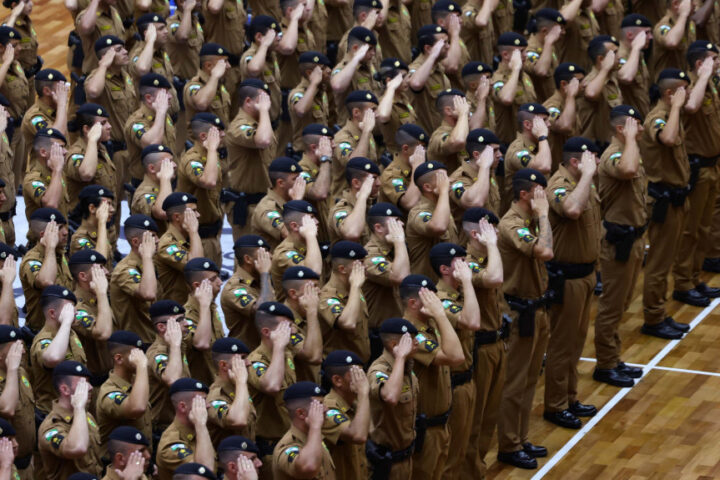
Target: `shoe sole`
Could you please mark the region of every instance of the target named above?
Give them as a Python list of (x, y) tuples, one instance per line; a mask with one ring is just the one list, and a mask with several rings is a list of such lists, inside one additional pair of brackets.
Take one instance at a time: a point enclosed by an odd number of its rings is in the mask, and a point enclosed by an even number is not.
[(645, 335), (652, 336), (663, 339), (669, 340), (682, 339), (683, 335), (682, 336), (682, 332), (678, 331), (679, 335), (679, 336), (662, 335), (654, 331), (647, 330), (643, 328), (641, 328), (641, 333)]
[(594, 416), (597, 414), (597, 410), (591, 413), (578, 413), (572, 410), (569, 411), (574, 414), (576, 417), (585, 418), (589, 418)]
[(673, 294), (673, 299), (681, 303), (692, 306), (701, 307), (705, 307), (709, 306), (711, 302), (709, 301), (700, 303), (700, 302), (689, 301), (679, 298), (674, 295)]
[(537, 461), (536, 461), (534, 466), (530, 465), (523, 465), (517, 464), (507, 460), (504, 460), (498, 457), (497, 460), (502, 463), (518, 468), (529, 470), (532, 470), (537, 469)]
[(582, 424), (581, 421), (579, 425), (565, 425), (560, 422), (559, 422), (543, 417), (545, 421), (547, 421), (556, 425), (562, 428), (578, 430), (582, 427)]
[(598, 382), (607, 384), (615, 387), (624, 388), (630, 388), (634, 386), (634, 382), (633, 382), (629, 384), (622, 384), (618, 382), (613, 382), (609, 380), (602, 379), (596, 378), (594, 375), (592, 379)]

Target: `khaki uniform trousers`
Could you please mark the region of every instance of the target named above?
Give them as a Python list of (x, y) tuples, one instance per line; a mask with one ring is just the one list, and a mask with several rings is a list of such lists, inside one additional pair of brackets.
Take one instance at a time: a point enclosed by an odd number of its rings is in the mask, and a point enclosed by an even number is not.
[(251, 224), (251, 219), (257, 204), (249, 204), (247, 210), (246, 224), (242, 226), (233, 222), (234, 214), (233, 210), (234, 208), (235, 202), (229, 202), (223, 204), (222, 208), (225, 213), (230, 224), (232, 228), (233, 243), (241, 236), (252, 233)]
[(220, 238), (222, 231), (215, 237), (209, 238), (205, 238), (201, 239), (201, 243), (203, 248), (205, 258), (210, 258), (220, 268), (222, 268), (222, 251), (220, 243)]
[(535, 331), (533, 337), (519, 337), (516, 312), (513, 312), (515, 322), (510, 334), (509, 341), (505, 382), (501, 403), (503, 407), (499, 417), (498, 428), (498, 452), (507, 453), (521, 450), (523, 443), (528, 442), (529, 418), (536, 387), (548, 341), (549, 331), (549, 324), (547, 311), (541, 308), (536, 311), (535, 318)]
[(719, 173), (718, 166), (700, 169), (698, 181), (689, 197), (689, 210), (675, 261), (673, 269), (674, 285), (675, 290), (686, 291), (694, 288), (700, 281), (699, 277), (703, 261), (709, 247), (708, 243), (710, 228), (713, 218), (713, 214), (718, 193), (718, 187)]
[(441, 478), (442, 473), (449, 453), (449, 436), (450, 438), (448, 424), (441, 426), (429, 427), (426, 431), (422, 451), (414, 453), (412, 459), (412, 480), (433, 480)]
[(664, 223), (649, 222), (648, 237), (650, 245), (644, 271), (643, 302), (644, 320), (647, 325), (656, 325), (664, 321), (666, 316), (665, 305), (667, 294), (668, 283), (667, 279), (673, 264), (679, 245), (680, 238), (684, 229), (688, 208), (687, 199), (683, 206), (676, 207), (670, 204), (667, 213)]
[(720, 194), (715, 200), (714, 210), (710, 228), (710, 234), (706, 254), (706, 258), (720, 258)]
[(506, 345), (504, 341), (500, 341), (493, 344), (483, 345), (476, 350), (476, 357), (474, 375), (474, 383), (476, 391), (473, 416), (468, 418), (471, 428), (471, 432), (461, 470), (462, 475), (455, 478), (471, 478), (480, 479), (484, 478), (487, 468), (484, 460), (489, 448), (498, 420), (498, 412), (505, 380), (506, 358)]
[(600, 265), (602, 270), (603, 292), (599, 299), (597, 314), (595, 320), (595, 345), (598, 369), (614, 369), (620, 361), (621, 347), (621, 340), (618, 333), (618, 328), (624, 313), (630, 305), (634, 288), (641, 270), (644, 251), (644, 242), (642, 238), (635, 240), (627, 262), (615, 261), (615, 247), (603, 238), (601, 242)]
[(550, 310), (550, 335), (547, 351), (545, 374), (545, 394), (544, 399), (545, 411), (556, 412), (564, 410), (577, 400), (577, 386), (578, 378), (577, 365), (580, 358), (587, 334), (589, 324), (591, 303), (596, 282), (596, 274), (592, 273), (580, 279), (566, 279), (564, 285), (563, 304), (554, 304)]
[(448, 456), (443, 473), (442, 478), (450, 480), (460, 478), (461, 465), (464, 460), (469, 438), (471, 433), (471, 421), (475, 403), (476, 391), (476, 387), (473, 378), (465, 384), (456, 386), (453, 390), (452, 409), (449, 419), (450, 440)]

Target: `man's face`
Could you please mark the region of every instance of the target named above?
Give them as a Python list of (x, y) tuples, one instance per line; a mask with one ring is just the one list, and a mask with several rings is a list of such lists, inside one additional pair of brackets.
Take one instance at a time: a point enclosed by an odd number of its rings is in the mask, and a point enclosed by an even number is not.
[(63, 250), (66, 246), (68, 238), (68, 229), (67, 224), (58, 225), (58, 235), (59, 239), (57, 247), (58, 250)]
[(111, 48), (115, 51), (115, 55), (113, 60), (113, 64), (117, 66), (124, 66), (128, 65), (129, 61), (129, 57), (127, 49), (122, 45), (115, 45)]
[(261, 468), (263, 464), (259, 457), (255, 454), (257, 453), (244, 451), (239, 454), (251, 460), (257, 472)]
[(154, 24), (156, 29), (157, 35), (157, 43), (160, 45), (166, 45), (169, 33), (166, 24), (163, 22), (158, 22)]

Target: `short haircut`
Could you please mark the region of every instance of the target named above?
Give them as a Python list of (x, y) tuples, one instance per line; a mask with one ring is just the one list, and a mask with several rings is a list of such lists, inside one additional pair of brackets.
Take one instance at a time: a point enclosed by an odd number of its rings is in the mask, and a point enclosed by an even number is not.
[(79, 274), (79, 273), (85, 272), (86, 273), (90, 271), (92, 267), (92, 264), (82, 263), (80, 264), (74, 264), (70, 265), (70, 270), (71, 274), (76, 281)]
[(394, 217), (384, 216), (380, 215), (382, 216), (368, 216), (366, 217), (366, 221), (368, 225), (371, 230), (373, 229), (375, 224), (379, 224), (385, 227), (389, 218), (396, 218)]
[(232, 361), (232, 357), (236, 354), (230, 353), (212, 352), (211, 354), (212, 360), (215, 366), (219, 366), (219, 362), (221, 361), (225, 361), (229, 363)]
[(403, 305), (407, 305), (408, 300), (415, 298), (419, 298), (420, 287), (407, 285), (399, 287), (399, 292)]
[(628, 116), (624, 116), (620, 115), (613, 118), (611, 118), (610, 122), (613, 127), (620, 125), (624, 125)]
[(198, 139), (201, 133), (206, 133), (214, 126), (206, 121), (198, 120), (193, 120), (190, 124), (190, 128), (193, 138)]
[(101, 205), (102, 201), (102, 197), (96, 196), (98, 197), (87, 197), (80, 200), (77, 206), (78, 211), (81, 213), (83, 219), (89, 218), (90, 214), (90, 205), (94, 206), (97, 208)]
[(324, 377), (327, 382), (331, 384), (333, 376), (338, 375), (342, 377), (350, 370), (352, 365), (335, 365), (333, 366), (326, 366), (324, 369)]
[(108, 441), (107, 446), (108, 452), (111, 462), (114, 456), (119, 453), (124, 454), (122, 455), (127, 456), (127, 452), (132, 449), (136, 445), (130, 443), (112, 439)]
[(60, 386), (64, 385), (71, 386), (73, 375), (53, 375), (52, 380), (55, 391), (59, 393), (60, 389)]
[(548, 27), (546, 28), (551, 28), (557, 24), (558, 23), (548, 18), (542, 17), (536, 17), (535, 20), (536, 32), (538, 32), (542, 29)]
[(528, 121), (532, 122), (535, 116), (535, 114), (530, 112), (524, 111), (518, 111), (517, 118), (518, 124), (518, 128), (522, 130), (523, 122)]
[(366, 107), (366, 105), (370, 102), (351, 102), (346, 104), (346, 108), (349, 115), (352, 116), (352, 110), (356, 108), (362, 111), (364, 111)]
[(363, 181), (370, 173), (364, 170), (357, 169), (353, 168), (346, 168), (346, 173), (345, 177), (349, 185), (352, 180), (357, 179)]
[(286, 225), (292, 222), (301, 223), (304, 216), (310, 213), (305, 212), (300, 212), (296, 210), (291, 210), (287, 209), (283, 211), (283, 220)]
[(161, 159), (165, 158), (165, 152), (154, 152), (143, 156), (142, 161), (143, 167), (147, 168), (147, 166), (152, 165), (156, 165)]
[(75, 120), (78, 127), (81, 129), (85, 126), (92, 127), (97, 121), (97, 116), (95, 115), (84, 113), (78, 113)]
[(452, 14), (452, 12), (439, 10), (441, 11), (437, 11), (431, 12), (432, 23), (434, 24), (438, 24), (439, 22), (437, 21), (445, 19), (447, 17)]
[(421, 141), (407, 132), (402, 130), (398, 130), (395, 135), (395, 140), (396, 144), (400, 146), (405, 145), (412, 147), (422, 143)]
[(186, 203), (181, 205), (176, 205), (169, 208), (165, 210), (168, 220), (174, 214), (183, 214), (187, 207)]
[(60, 310), (64, 304), (66, 300), (61, 298), (55, 297), (41, 297), (41, 307), (44, 314), (45, 314), (51, 309)]
[(130, 351), (136, 347), (128, 345), (121, 343), (111, 342), (107, 342), (107, 349), (111, 356), (117, 353), (123, 354)]
[(268, 174), (269, 178), (271, 182), (271, 186), (274, 187), (276, 186), (277, 180), (282, 179), (286, 181), (287, 181), (289, 177), (293, 175), (295, 173), (284, 172), (270, 171)]
[(361, 46), (366, 44), (367, 43), (358, 38), (353, 36), (349, 36), (347, 39), (347, 48), (346, 46), (348, 53), (355, 46)]
[(686, 86), (688, 82), (687, 81), (674, 78), (666, 78), (658, 81), (658, 85), (661, 96), (666, 90), (674, 90), (682, 86)]
[(299, 2), (299, 0), (279, 0), (280, 7), (284, 15), (284, 12), (287, 8), (296, 6)]
[(38, 154), (41, 149), (50, 150), (53, 142), (51, 137), (36, 135), (33, 141), (33, 150)]
[(530, 192), (536, 184), (529, 180), (522, 179), (512, 180), (513, 196), (514, 201), (520, 199), (520, 193), (524, 191), (526, 192)]
[(591, 61), (594, 63), (598, 57), (606, 54), (608, 50), (607, 44), (612, 42), (609, 41), (605, 42), (601, 42), (591, 43), (588, 49), (588, 55)]
[(266, 312), (257, 310), (255, 314), (255, 325), (259, 333), (262, 328), (268, 328), (273, 329), (281, 322), (283, 317), (279, 317), (273, 314)]
[(310, 280), (304, 279), (289, 279), (287, 280), (282, 280), (281, 284), (283, 291), (287, 293), (292, 289), (298, 291), (303, 288), (305, 283)]
[(298, 398), (289, 400), (285, 402), (287, 409), (291, 419), (294, 419), (296, 410), (302, 408), (308, 410), (313, 399), (312, 397), (307, 397), (303, 398)]
[(186, 283), (190, 286), (195, 282), (200, 282), (206, 278), (206, 274), (211, 272), (207, 271), (196, 271), (185, 271), (184, 276)]
[(436, 110), (441, 113), (445, 107), (454, 107), (454, 102), (456, 95), (443, 95), (438, 97), (437, 98), (435, 104)]
[(243, 105), (247, 98), (252, 100), (256, 99), (259, 95), (262, 89), (249, 85), (245, 85), (247, 86), (242, 86), (238, 88), (237, 92), (237, 96), (239, 105)]
[(172, 394), (170, 398), (174, 408), (176, 408), (182, 402), (188, 404), (192, 402), (192, 399), (200, 392), (190, 391), (183, 391), (179, 392)]
[(45, 229), (49, 222), (46, 221), (41, 219), (33, 219), (35, 220), (30, 220), (29, 225), (30, 229), (33, 233), (38, 234), (42, 233)]
[(148, 94), (154, 97), (160, 89), (160, 87), (148, 86), (140, 86), (138, 90), (141, 98)]
[(380, 333), (380, 338), (384, 348), (389, 349), (389, 343), (392, 341), (398, 341), (401, 336), (400, 334), (390, 333)]
[(42, 92), (45, 87), (47, 87), (52, 90), (56, 81), (48, 80), (39, 80), (35, 79), (34, 84), (35, 90), (38, 96), (39, 97), (43, 97)]
[(708, 56), (710, 52), (709, 50), (702, 50), (698, 49), (696, 50), (689, 50), (686, 55), (686, 59), (688, 63), (690, 69), (694, 71), (696, 67), (695, 66), (696, 62), (704, 60)]
[(436, 42), (436, 36), (437, 35), (434, 34), (430, 35), (425, 35), (419, 38), (418, 41), (418, 48), (422, 54), (425, 47), (426, 46), (433, 46)]
[(434, 177), (437, 172), (437, 170), (433, 170), (426, 173), (420, 176), (415, 183), (418, 188), (422, 190), (422, 188), (423, 184), (430, 183), (433, 181)]
[(367, 6), (360, 4), (357, 3), (359, 2), (354, 2), (353, 7), (353, 17), (357, 20), (360, 14), (364, 13), (368, 13), (374, 9), (374, 7)]
[(146, 230), (138, 228), (132, 227), (125, 227), (125, 237), (128, 242), (132, 239), (135, 238), (141, 238), (143, 237)]
[(301, 137), (303, 144), (307, 147), (314, 144), (316, 145), (319, 144), (320, 140), (322, 137), (322, 135), (316, 134), (308, 134)]
[(234, 248), (235, 257), (239, 262), (243, 263), (243, 256), (247, 255), (254, 258), (257, 249), (262, 247), (256, 246), (246, 246), (244, 247), (238, 247)]

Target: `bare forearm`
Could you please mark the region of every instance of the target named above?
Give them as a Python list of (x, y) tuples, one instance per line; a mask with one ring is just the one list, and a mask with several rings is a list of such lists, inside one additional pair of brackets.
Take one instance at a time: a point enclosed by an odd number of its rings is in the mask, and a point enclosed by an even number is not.
[(410, 265), (409, 256), (406, 244), (403, 242), (394, 243), (394, 258), (390, 275), (390, 279), (394, 284), (399, 285), (406, 276), (410, 274)]
[(663, 144), (667, 146), (673, 146), (677, 142), (680, 124), (679, 108), (672, 107), (667, 121), (665, 126), (658, 135)]
[(145, 132), (140, 139), (142, 148), (154, 144), (160, 144), (162, 143), (165, 131), (166, 114), (164, 113), (156, 112), (157, 114), (153, 122), (152, 127)]
[(311, 364), (320, 364), (322, 360), (322, 343), (323, 343), (318, 316), (317, 310), (311, 310), (306, 313), (307, 329), (304, 347), (301, 355)]
[(633, 48), (630, 53), (625, 63), (618, 71), (618, 78), (621, 82), (625, 83), (629, 83), (633, 82), (637, 73), (639, 67), (640, 57), (640, 49)]
[(41, 267), (35, 280), (36, 286), (41, 289), (53, 284), (57, 276), (57, 265), (56, 252), (46, 248), (44, 259)]
[(182, 377), (183, 371), (182, 362), (183, 364), (181, 346), (169, 346), (168, 362), (162, 376), (164, 382), (168, 385), (170, 385), (178, 379)]
[(258, 126), (255, 135), (255, 143), (258, 149), (265, 149), (271, 145), (274, 135), (269, 116), (269, 112), (264, 110), (260, 112)]
[(283, 32), (283, 36), (278, 46), (278, 51), (281, 55), (288, 56), (294, 53), (297, 46), (298, 34), (298, 30), (299, 28), (297, 20), (293, 19), (288, 26)]
[(311, 242), (306, 240), (306, 247), (307, 249), (305, 261), (305, 265), (320, 275), (322, 272), (322, 256), (318, 242), (317, 238), (313, 238)]
[(585, 97), (590, 100), (598, 100), (606, 83), (609, 72), (603, 69), (600, 69), (596, 77), (589, 82), (586, 86), (584, 94)]
[(206, 425), (195, 425), (196, 445), (194, 460), (195, 461), (203, 465), (214, 465), (215, 457), (215, 453), (210, 435)]
[(573, 219), (578, 219), (587, 206), (591, 188), (592, 176), (586, 175), (582, 175), (575, 189), (569, 194), (565, 200), (563, 209), (566, 217)]
[(147, 368), (137, 370), (130, 394), (128, 394), (126, 411), (127, 415), (133, 418), (138, 418), (143, 415), (148, 406), (149, 394), (149, 382)]
[(260, 280), (261, 288), (260, 297), (258, 300), (258, 306), (265, 302), (272, 301), (274, 300), (274, 292), (270, 282), (270, 274), (266, 272), (260, 273)]
[(97, 297), (98, 314), (97, 315), (95, 324), (92, 330), (92, 335), (95, 340), (102, 341), (106, 341), (112, 333), (113, 329), (113, 316), (109, 301), (106, 293), (105, 293)]
[(391, 405), (396, 405), (399, 401), (403, 384), (404, 376), (405, 358), (394, 358), (393, 369), (384, 385), (382, 387), (380, 393), (383, 400)]
[(249, 408), (249, 396), (246, 382), (237, 382), (235, 389), (235, 397), (228, 412), (227, 420), (229, 424), (236, 428), (242, 428), (247, 426), (250, 409)]
[(461, 324), (466, 328), (473, 331), (479, 330), (481, 326), (481, 313), (477, 297), (471, 279), (462, 284), (464, 300), (463, 309), (461, 313)]
[(154, 43), (147, 42), (141, 51), (137, 59), (134, 63), (134, 67), (139, 77), (150, 72), (151, 67), (153, 58), (154, 48)]
[(345, 92), (349, 87), (359, 63), (359, 59), (353, 58), (342, 70), (331, 77), (330, 85), (333, 91), (337, 94)]
[(19, 403), (19, 395), (18, 370), (16, 369), (6, 371), (5, 385), (1, 395), (0, 396), (0, 416), (11, 420), (15, 415), (17, 407)]
[[(85, 89), (87, 96), (91, 99), (95, 99), (101, 95), (105, 85), (105, 81), (107, 69), (104, 66), (100, 65), (97, 69), (94, 75), (86, 81), (85, 85)], [(2, 73), (2, 69), (0, 69), (0, 74)]]
[(511, 72), (511, 74), (507, 81), (503, 86), (500, 91), (498, 95), (500, 102), (505, 105), (511, 105), (514, 101), (516, 94), (520, 73), (519, 69)]
[(292, 106), (297, 116), (302, 118), (302, 117), (311, 110), (317, 91), (317, 85), (313, 83), (310, 83), (303, 96), (296, 104)]
[(687, 24), (687, 16), (683, 16), (679, 16), (676, 24), (672, 26), (670, 30), (667, 34), (665, 40), (665, 47), (672, 49), (680, 46), (684, 36)]
[(361, 297), (362, 293), (360, 287), (352, 286), (349, 294), (347, 303), (337, 321), (341, 329), (348, 330), (353, 330), (356, 328), (357, 324), (360, 319), (362, 302), (361, 301)]
[(352, 152), (350, 158), (361, 157), (367, 157), (368, 155), (370, 140), (372, 136), (372, 132), (370, 132), (363, 130), (357, 145)]
[(466, 190), (460, 200), (461, 203), (464, 208), (479, 207), (484, 206), (488, 198), (490, 182), (489, 170), (485, 168), (481, 168), (478, 173), (477, 181)]
[(322, 438), (320, 429), (311, 427), (308, 433), (306, 443), (300, 450), (295, 460), (296, 468), (302, 476), (300, 478), (310, 478), (310, 475), (316, 475), (320, 470), (322, 463)]
[(93, 142), (89, 142), (85, 151), (83, 160), (78, 168), (78, 173), (82, 181), (87, 182), (91, 181), (95, 176), (97, 170), (98, 150), (97, 143)]
[(483, 98), (478, 101), (478, 105), (476, 109), (473, 113), (469, 120), (469, 127), (471, 130), (474, 129), (483, 128), (487, 122), (486, 99), (487, 98)]
[(311, 188), (308, 191), (308, 198), (321, 201), (326, 199), (329, 194), (331, 176), (330, 175), (330, 162), (321, 164), (318, 176), (313, 183)]
[(257, 48), (254, 56), (250, 60), (247, 65), (248, 74), (252, 77), (258, 77), (263, 71), (265, 66), (267, 54), (267, 46), (262, 44)]
[(167, 196), (169, 196), (173, 191), (172, 186), (170, 180), (160, 180), (159, 185), (159, 190), (157, 195), (156, 200), (152, 206), (151, 210), (153, 217), (157, 219), (164, 220), (167, 218), (165, 211), (162, 209), (162, 205)]
[(201, 257), (204, 255), (204, 252), (201, 239), (197, 232), (191, 232), (189, 235), (190, 242), (190, 246), (189, 259)]
[(340, 226), (339, 229), (343, 239), (354, 241), (358, 241), (361, 239), (366, 223), (366, 198), (358, 198), (356, 205)]
[(62, 171), (52, 172), (51, 180), (45, 193), (41, 199), (42, 205), (45, 207), (59, 208), (60, 202), (63, 192)]
[(554, 124), (554, 130), (558, 131), (561, 133), (572, 133), (575, 128), (576, 122), (576, 98), (573, 96), (568, 96), (565, 101), (563, 111)]
[(0, 291), (0, 324), (10, 324), (17, 314), (17, 308), (15, 302), (12, 282), (7, 284), (3, 283), (2, 288)]
[(63, 443), (63, 453), (69, 456), (79, 455), (82, 456), (87, 452), (89, 445), (89, 434), (85, 409), (75, 409), (73, 413), (73, 419), (71, 427), (67, 437)]
[(428, 224), (430, 230), (437, 234), (441, 234), (445, 232), (449, 226), (451, 219), (451, 215), (448, 192), (441, 192), (439, 196), (437, 205)]
[(201, 308), (198, 322), (195, 333), (194, 331), (193, 344), (194, 348), (198, 350), (208, 350), (211, 345), (211, 336), (212, 332), (211, 325), (211, 309), (209, 308)]
[(273, 394), (279, 392), (281, 388), (285, 369), (285, 365), (284, 350), (277, 348), (273, 348), (273, 350), (270, 364), (265, 372), (260, 379), (260, 386), (262, 391), (269, 394)]
[(140, 281), (136, 295), (137, 296), (144, 300), (151, 301), (155, 300), (157, 295), (157, 281), (154, 268), (154, 264), (151, 255), (142, 259), (143, 274)]

